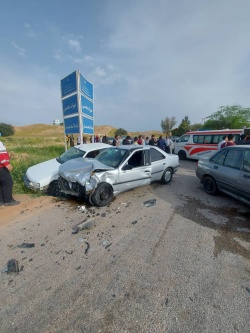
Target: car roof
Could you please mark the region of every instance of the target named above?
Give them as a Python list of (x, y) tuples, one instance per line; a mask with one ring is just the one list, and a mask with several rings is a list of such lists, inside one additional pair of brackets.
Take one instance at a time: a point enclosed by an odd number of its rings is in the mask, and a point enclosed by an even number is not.
[(130, 144), (132, 145), (122, 145), (114, 147), (115, 148), (128, 150), (143, 149), (149, 149), (149, 146), (141, 145), (136, 145)]
[(74, 146), (79, 149), (87, 152), (92, 151), (96, 149), (98, 149), (107, 148), (111, 146), (108, 144), (102, 143), (96, 142), (98, 143), (90, 143)]

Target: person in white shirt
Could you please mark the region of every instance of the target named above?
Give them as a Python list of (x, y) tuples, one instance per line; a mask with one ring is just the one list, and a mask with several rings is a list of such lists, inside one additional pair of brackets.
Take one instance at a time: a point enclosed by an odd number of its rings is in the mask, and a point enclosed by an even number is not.
[(227, 142), (228, 140), (227, 136), (223, 136), (222, 139), (223, 140), (219, 142), (218, 146), (218, 150), (220, 150), (222, 145), (223, 144)]
[(171, 148), (171, 144), (172, 146), (173, 142), (171, 139), (170, 140), (168, 136), (166, 136), (166, 141), (165, 139), (166, 147), (166, 151), (169, 155), (170, 154), (172, 153)]

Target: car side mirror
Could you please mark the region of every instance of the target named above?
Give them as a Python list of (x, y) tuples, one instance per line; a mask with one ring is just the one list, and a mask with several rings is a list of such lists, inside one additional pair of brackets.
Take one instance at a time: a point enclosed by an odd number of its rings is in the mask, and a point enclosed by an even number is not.
[(132, 170), (132, 166), (128, 164), (126, 165), (121, 169), (124, 171), (128, 170)]

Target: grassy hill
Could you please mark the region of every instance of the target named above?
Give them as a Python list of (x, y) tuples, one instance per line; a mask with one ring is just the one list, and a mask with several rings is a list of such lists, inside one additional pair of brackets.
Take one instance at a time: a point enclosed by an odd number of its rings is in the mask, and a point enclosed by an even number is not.
[[(15, 129), (15, 135), (12, 137), (21, 138), (25, 137), (28, 138), (32, 138), (30, 137), (36, 138), (41, 137), (46, 138), (51, 138), (52, 140), (58, 138), (62, 138), (63, 140), (64, 130), (63, 126), (56, 125), (34, 124), (33, 125), (21, 126), (16, 126)], [(94, 131), (96, 135), (101, 135), (114, 136), (114, 132), (118, 129), (108, 125), (103, 125), (101, 126), (96, 126), (94, 127)], [(161, 135), (162, 133), (163, 132), (150, 130), (151, 131), (137, 132), (128, 132), (129, 135), (134, 136), (141, 134), (151, 136), (151, 134), (155, 134), (157, 136)]]

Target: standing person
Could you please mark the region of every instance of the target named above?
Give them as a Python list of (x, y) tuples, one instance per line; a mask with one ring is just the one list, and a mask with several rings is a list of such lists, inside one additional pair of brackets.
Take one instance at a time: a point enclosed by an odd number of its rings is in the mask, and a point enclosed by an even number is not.
[(80, 145), (81, 143), (81, 137), (82, 136), (78, 135), (77, 140), (77, 145)]
[(70, 139), (70, 146), (73, 147), (74, 145), (74, 137), (75, 136), (71, 135), (69, 141)]
[(222, 144), (226, 143), (228, 139), (227, 136), (223, 136), (222, 139), (221, 143), (220, 141), (218, 145), (218, 149), (219, 151), (222, 147), (221, 148)]
[(108, 144), (108, 140), (106, 134), (105, 134), (102, 139), (102, 143), (104, 143)]
[(138, 141), (138, 145), (143, 145), (144, 143), (144, 139), (143, 141), (142, 135), (139, 135)]
[(245, 134), (241, 134), (243, 135), (240, 135), (240, 139), (235, 142), (237, 146), (238, 145), (245, 145), (246, 143), (246, 138), (247, 138)]
[(113, 138), (112, 146), (118, 146), (119, 144), (119, 139), (118, 135), (115, 135), (114, 140)]
[(153, 146), (157, 146), (157, 138), (156, 140), (154, 133), (153, 135), (152, 133), (151, 138), (149, 141), (149, 145)]
[(134, 139), (133, 143), (134, 145), (138, 145), (138, 137), (135, 136)]
[(0, 206), (4, 205), (7, 206), (14, 206), (19, 204), (20, 202), (13, 199), (12, 194), (13, 184), (13, 180), (10, 173), (13, 169), (12, 165), (10, 163), (10, 157), (3, 143), (0, 140)]
[(164, 151), (166, 151), (167, 148), (165, 140), (161, 137), (163, 136), (160, 136), (158, 142), (157, 141), (157, 146)]
[(172, 153), (171, 150), (171, 146), (173, 143), (173, 142), (167, 135), (166, 137), (166, 141), (165, 139), (166, 145), (166, 151), (168, 154)]
[(150, 137), (146, 136), (145, 143), (145, 145), (149, 145), (149, 138)]
[(124, 140), (123, 140), (122, 144), (125, 145), (130, 145), (130, 139), (131, 139), (129, 135), (128, 134)]
[(228, 141), (222, 144), (221, 147), (222, 148), (229, 146), (231, 146), (236, 145), (234, 141), (233, 143), (234, 138), (234, 134), (229, 134), (228, 137)]

